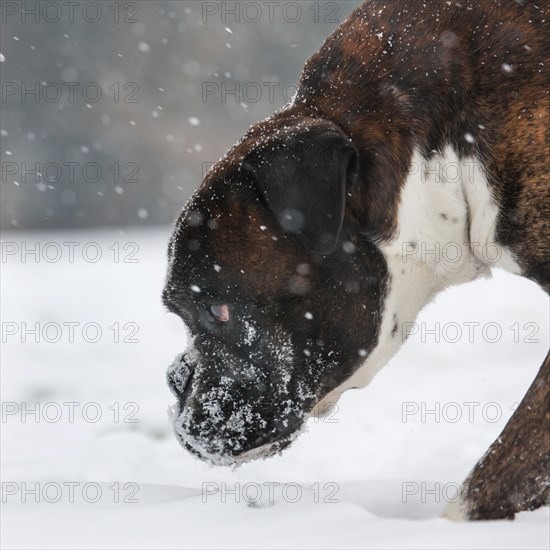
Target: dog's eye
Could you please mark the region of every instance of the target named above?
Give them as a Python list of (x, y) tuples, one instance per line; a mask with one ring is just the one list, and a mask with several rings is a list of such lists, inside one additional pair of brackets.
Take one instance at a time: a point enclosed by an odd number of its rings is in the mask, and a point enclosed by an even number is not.
[(226, 322), (230, 320), (229, 307), (225, 303), (221, 305), (211, 305), (209, 309), (211, 314), (217, 321)]

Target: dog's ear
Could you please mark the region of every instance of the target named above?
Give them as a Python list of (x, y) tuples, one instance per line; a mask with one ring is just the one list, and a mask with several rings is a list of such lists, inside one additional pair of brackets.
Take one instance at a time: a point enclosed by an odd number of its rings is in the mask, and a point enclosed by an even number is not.
[(243, 162), (244, 169), (252, 172), (260, 194), (281, 225), (284, 231), (293, 234), (308, 251), (323, 255), (331, 253), (337, 244), (343, 221), (345, 205), (346, 191), (356, 178), (358, 169), (358, 155), (349, 138), (335, 125), (327, 121), (317, 122), (311, 125), (304, 124), (285, 128), (273, 138), (258, 146)]

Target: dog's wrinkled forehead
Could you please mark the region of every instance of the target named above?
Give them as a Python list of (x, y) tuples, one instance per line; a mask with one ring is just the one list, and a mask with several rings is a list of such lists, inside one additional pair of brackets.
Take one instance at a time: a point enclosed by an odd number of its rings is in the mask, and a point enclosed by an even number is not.
[[(284, 113), (257, 124), (207, 173), (202, 184), (186, 206), (178, 222), (171, 246), (171, 257), (181, 261), (185, 257), (209, 259), (215, 258), (228, 265), (238, 265), (238, 255), (245, 253), (249, 270), (256, 271), (256, 267), (286, 270), (295, 259), (312, 253), (321, 255), (330, 254), (337, 245), (343, 222), (346, 192), (357, 172), (357, 155), (350, 141), (336, 125), (326, 120), (297, 117)], [(270, 283), (272, 287), (280, 279), (272, 277)]]
[(286, 235), (282, 232), (261, 199), (249, 174), (238, 166), (229, 166), (226, 161), (223, 167), (210, 174), (187, 204), (179, 217), (169, 245), (169, 278), (202, 288), (216, 284), (233, 291), (240, 290), (245, 294), (263, 292), (275, 293), (287, 275), (295, 269), (296, 256), (303, 255), (303, 251)]

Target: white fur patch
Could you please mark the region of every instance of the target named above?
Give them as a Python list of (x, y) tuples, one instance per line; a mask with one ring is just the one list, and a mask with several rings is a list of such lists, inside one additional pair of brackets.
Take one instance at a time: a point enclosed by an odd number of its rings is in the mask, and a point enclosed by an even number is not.
[(442, 517), (452, 521), (465, 521), (470, 520), (466, 511), (466, 506), (461, 496), (461, 499), (454, 502), (450, 502), (446, 507), (442, 515)]
[(508, 252), (493, 245), (498, 209), (494, 202), (480, 163), (470, 159), (460, 160), (449, 146), (444, 152), (428, 161), (417, 152), (413, 158), (408, 178), (401, 192), (396, 230), (392, 240), (378, 245), (386, 259), (390, 276), (388, 283), (378, 342), (361, 367), (343, 384), (334, 390), (321, 401), (320, 406), (335, 402), (346, 389), (366, 386), (397, 351), (403, 342), (404, 327), (414, 322), (420, 310), (431, 301), (436, 294), (449, 286), (470, 281), (480, 276), (489, 275), (491, 266), (498, 265), (518, 272), (517, 266)]

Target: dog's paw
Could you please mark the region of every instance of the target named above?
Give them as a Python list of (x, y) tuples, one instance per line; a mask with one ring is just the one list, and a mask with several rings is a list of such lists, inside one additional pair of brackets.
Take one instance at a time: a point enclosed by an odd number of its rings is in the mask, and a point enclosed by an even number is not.
[(463, 501), (462, 496), (460, 498), (449, 503), (446, 507), (442, 514), (442, 517), (451, 521), (468, 521), (470, 518), (467, 510), (468, 508), (467, 503)]

